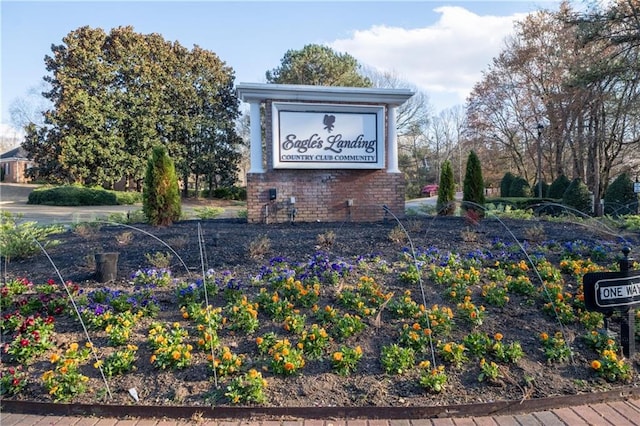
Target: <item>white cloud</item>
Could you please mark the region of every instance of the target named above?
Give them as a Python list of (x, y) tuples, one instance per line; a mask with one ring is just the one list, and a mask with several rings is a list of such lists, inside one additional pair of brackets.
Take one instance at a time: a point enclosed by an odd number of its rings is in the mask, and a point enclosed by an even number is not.
[[(439, 109), (464, 102), (474, 84), (480, 80), (481, 74), (504, 47), (504, 38), (513, 32), (515, 21), (525, 18), (526, 14), (515, 14), (508, 16), (479, 15), (457, 6), (444, 6), (433, 9), (441, 16), (434, 24), (423, 28), (411, 29), (383, 26), (374, 26), (367, 30), (355, 31), (350, 38), (336, 40), (329, 45), (337, 51), (347, 52), (353, 56), (361, 63), (383, 71), (393, 72), (401, 78), (412, 83), (429, 94), (432, 100), (440, 99), (443, 105), (434, 105)], [(444, 105), (448, 97), (450, 105)]]

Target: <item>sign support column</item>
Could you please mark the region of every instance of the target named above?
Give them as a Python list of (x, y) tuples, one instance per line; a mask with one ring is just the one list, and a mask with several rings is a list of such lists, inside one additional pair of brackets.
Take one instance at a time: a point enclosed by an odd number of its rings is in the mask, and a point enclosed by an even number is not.
[(624, 256), (619, 262), (620, 272), (594, 272), (585, 274), (583, 278), (584, 300), (586, 310), (600, 312), (609, 317), (615, 311), (620, 312), (620, 342), (625, 356), (629, 358), (633, 357), (635, 353), (635, 307), (640, 305), (640, 271), (629, 271), (633, 261), (629, 258), (630, 248), (625, 246), (622, 250)]
[(260, 102), (255, 100), (249, 101), (250, 109), (250, 168), (249, 173), (264, 173), (264, 170), (262, 162), (262, 141), (261, 134), (260, 111)]
[(388, 144), (387, 159), (388, 157), (387, 172), (390, 173), (400, 173), (398, 166), (398, 149), (397, 134), (396, 111), (397, 107), (390, 105), (388, 108), (388, 121), (387, 125), (388, 133)]

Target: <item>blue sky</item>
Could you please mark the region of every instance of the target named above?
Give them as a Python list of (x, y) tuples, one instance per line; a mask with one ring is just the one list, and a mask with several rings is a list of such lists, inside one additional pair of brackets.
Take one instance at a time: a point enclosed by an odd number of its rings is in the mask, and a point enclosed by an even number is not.
[(51, 44), (61, 44), (64, 35), (82, 26), (99, 27), (108, 32), (114, 27), (130, 25), (139, 33), (159, 33), (167, 40), (176, 41), (189, 48), (196, 44), (215, 53), (236, 71), (236, 82), (264, 82), (265, 71), (277, 67), (286, 51), (312, 43), (328, 45), (338, 51), (346, 51), (368, 66), (391, 72), (427, 93), (436, 111), (464, 102), (464, 98), (483, 70), (500, 50), (504, 37), (512, 30), (514, 20), (520, 19), (527, 13), (543, 8), (556, 10), (559, 1), (550, 0), (492, 1), (335, 1), (206, 1), (188, 2), (166, 1), (111, 2), (87, 1), (20, 1), (2, 0), (0, 4), (1, 20), (1, 98), (0, 125), (10, 125), (9, 105), (21, 99), (34, 104), (33, 89), (38, 87), (46, 73), (43, 57), (51, 52)]

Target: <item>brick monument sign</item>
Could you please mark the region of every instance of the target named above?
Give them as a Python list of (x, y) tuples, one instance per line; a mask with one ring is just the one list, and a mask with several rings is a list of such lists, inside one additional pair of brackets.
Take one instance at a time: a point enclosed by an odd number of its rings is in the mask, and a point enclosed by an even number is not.
[[(238, 98), (250, 104), (250, 169), (247, 175), (247, 199), (248, 221), (252, 223), (308, 222), (357, 221), (365, 222), (381, 220), (385, 216), (384, 205), (397, 216), (403, 216), (405, 205), (405, 183), (403, 175), (398, 168), (398, 155), (396, 125), (396, 109), (414, 94), (410, 90), (242, 83), (237, 86)], [(261, 127), (261, 104), (264, 115)]]

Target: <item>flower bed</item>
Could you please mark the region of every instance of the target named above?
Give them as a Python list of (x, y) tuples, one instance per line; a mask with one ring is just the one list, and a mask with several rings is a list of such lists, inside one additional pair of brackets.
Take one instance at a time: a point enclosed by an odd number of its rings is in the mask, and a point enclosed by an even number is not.
[(134, 270), (129, 278), (105, 287), (94, 282), (37, 284), (23, 277), (13, 277), (2, 286), (2, 327), (3, 353), (0, 384), (3, 397), (47, 401), (131, 403), (133, 388), (140, 404), (240, 405), (259, 404), (270, 406), (426, 405), (537, 397), (610, 388), (637, 381), (638, 364), (623, 358), (618, 339), (602, 332), (603, 316), (584, 309), (580, 277), (590, 271), (616, 270), (617, 244), (574, 240), (563, 243), (547, 241), (525, 247), (499, 238), (462, 250), (440, 249), (434, 245), (414, 250), (399, 247), (382, 255), (361, 253), (347, 258), (319, 250), (304, 260), (275, 257), (258, 268), (209, 270), (200, 278), (179, 275), (177, 271), (155, 268)]

